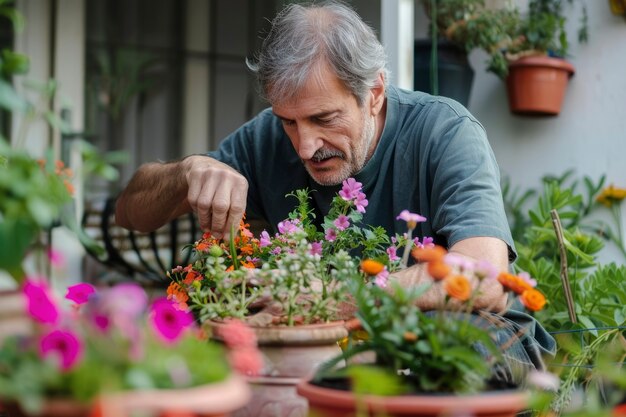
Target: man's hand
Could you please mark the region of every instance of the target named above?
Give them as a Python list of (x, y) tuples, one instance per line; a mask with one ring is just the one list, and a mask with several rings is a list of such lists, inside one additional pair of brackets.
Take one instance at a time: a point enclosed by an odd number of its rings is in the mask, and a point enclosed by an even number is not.
[(184, 169), (188, 187), (187, 200), (192, 210), (197, 214), (200, 226), (204, 230), (210, 231), (212, 235), (218, 238), (229, 236), (231, 225), (237, 227), (245, 212), (248, 187), (247, 180), (238, 172), (229, 166), (216, 160), (202, 156), (190, 156), (181, 162)]
[(147, 232), (151, 231), (184, 214), (192, 211), (196, 212), (201, 228), (217, 237), (228, 237), (231, 225), (237, 227), (243, 215), (246, 205), (248, 186), (247, 180), (233, 168), (205, 155), (194, 155), (179, 161), (167, 163), (148, 163), (141, 166), (117, 200), (116, 211), (116, 223), (125, 228)]

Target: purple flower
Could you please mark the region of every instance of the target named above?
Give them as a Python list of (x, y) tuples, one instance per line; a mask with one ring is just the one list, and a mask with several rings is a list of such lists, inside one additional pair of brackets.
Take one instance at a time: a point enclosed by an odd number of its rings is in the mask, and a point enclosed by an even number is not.
[(400, 260), (400, 257), (397, 256), (397, 249), (395, 246), (391, 246), (387, 248), (386, 252), (390, 261), (395, 261)]
[(422, 238), (422, 246), (425, 247), (435, 247), (434, 240), (432, 237), (427, 236)]
[(330, 242), (336, 241), (337, 235), (336, 229), (332, 228), (328, 228), (330, 229), (327, 229), (325, 235), (325, 239)]
[(67, 292), (65, 298), (75, 302), (78, 305), (86, 303), (91, 295), (95, 293), (95, 288), (91, 284), (85, 283), (81, 283), (68, 287)]
[(261, 232), (261, 233), (259, 241), (259, 246), (262, 247), (266, 247), (271, 245), (271, 239), (269, 233), (265, 230)]
[(350, 201), (358, 197), (358, 195), (362, 188), (362, 183), (358, 182), (353, 178), (349, 178), (342, 182), (342, 188), (338, 193), (345, 201)]
[(59, 312), (57, 307), (55, 304), (47, 286), (43, 280), (36, 282), (33, 280), (27, 280), (22, 291), (27, 298), (27, 307), (29, 315), (38, 322), (52, 324), (56, 323), (59, 317)]
[(311, 245), (310, 254), (313, 255), (322, 255), (322, 243), (320, 242), (313, 242)]
[(55, 355), (59, 358), (61, 368), (66, 371), (72, 368), (79, 359), (82, 353), (82, 345), (79, 339), (73, 332), (56, 329), (43, 336), (40, 342), (40, 353), (41, 357), (46, 357), (51, 354)]
[(279, 246), (271, 250), (271, 253), (274, 255), (278, 255), (282, 252), (282, 248)]
[(348, 217), (344, 215), (340, 215), (333, 223), (336, 228), (341, 231), (344, 230), (349, 227), (350, 223), (349, 219)]
[(151, 317), (151, 322), (153, 329), (158, 336), (168, 343), (173, 343), (181, 336), (184, 330), (192, 325), (194, 320), (190, 312), (178, 310), (173, 302), (164, 297), (155, 300), (151, 307), (152, 314)]
[(412, 230), (416, 227), (417, 223), (418, 223), (426, 221), (426, 218), (418, 214), (409, 212), (408, 210), (404, 210), (395, 218), (398, 220), (403, 220), (407, 222), (407, 227)]

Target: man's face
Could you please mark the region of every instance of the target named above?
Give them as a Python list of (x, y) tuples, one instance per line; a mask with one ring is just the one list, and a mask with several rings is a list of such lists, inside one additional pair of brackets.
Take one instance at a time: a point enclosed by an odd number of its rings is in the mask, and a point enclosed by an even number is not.
[(375, 148), (378, 137), (376, 126), (376, 112), (372, 112), (372, 97), (370, 93), (363, 106), (359, 106), (356, 99), (331, 71), (324, 67), (317, 75), (310, 78), (295, 99), (273, 104), (273, 111), (281, 120), (286, 133), (308, 172), (315, 181), (322, 185), (336, 185), (359, 172), (369, 159)]

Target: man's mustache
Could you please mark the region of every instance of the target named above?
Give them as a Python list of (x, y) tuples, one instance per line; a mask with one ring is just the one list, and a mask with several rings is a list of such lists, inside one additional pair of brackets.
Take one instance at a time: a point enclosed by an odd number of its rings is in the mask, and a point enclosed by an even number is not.
[(319, 162), (326, 159), (333, 157), (338, 157), (342, 159), (345, 159), (345, 155), (341, 152), (337, 150), (321, 148), (322, 149), (317, 150), (314, 154), (310, 159), (314, 162)]

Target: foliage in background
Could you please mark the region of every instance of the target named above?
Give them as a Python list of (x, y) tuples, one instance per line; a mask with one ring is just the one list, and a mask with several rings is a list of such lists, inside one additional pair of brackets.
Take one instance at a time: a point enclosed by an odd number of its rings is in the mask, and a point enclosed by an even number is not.
[[(581, 181), (573, 178), (573, 171), (569, 171), (560, 176), (546, 176), (542, 178), (543, 191), (513, 189), (509, 181), (504, 181), (503, 190), (505, 204), (519, 257), (514, 266), (538, 278), (538, 285), (550, 301), (544, 310), (536, 314), (536, 318), (550, 331), (554, 333), (559, 346), (559, 356), (553, 364), (553, 371), (559, 373), (563, 382), (554, 406), (561, 411), (566, 407), (572, 396), (572, 390), (595, 374), (593, 370), (600, 354), (618, 339), (624, 342), (623, 333), (626, 322), (626, 266), (613, 262), (602, 264), (597, 260), (607, 241), (615, 245), (623, 255), (624, 247), (621, 238), (621, 202), (626, 196), (626, 190), (612, 186), (604, 187), (606, 179), (603, 175), (597, 182), (585, 176)], [(563, 283), (559, 248), (551, 214), (551, 209), (556, 209), (561, 220), (567, 259), (567, 272), (573, 300), (574, 320), (570, 316)], [(601, 215), (606, 213), (607, 207), (611, 212), (610, 221), (602, 220)]]

